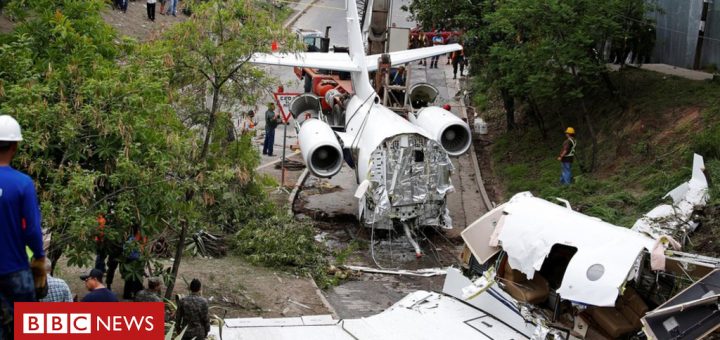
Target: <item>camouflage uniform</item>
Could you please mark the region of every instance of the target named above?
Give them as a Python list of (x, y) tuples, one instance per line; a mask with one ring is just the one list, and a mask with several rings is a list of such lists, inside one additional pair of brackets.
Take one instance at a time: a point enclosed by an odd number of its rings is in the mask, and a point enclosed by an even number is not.
[(197, 293), (190, 293), (192, 294), (182, 299), (178, 305), (178, 309), (176, 315), (176, 328), (180, 333), (187, 325), (187, 329), (184, 334), (183, 340), (196, 339), (205, 339), (210, 329), (210, 325), (208, 311), (208, 301)]
[(136, 302), (162, 302), (162, 299), (155, 293), (146, 289), (144, 289), (137, 293), (134, 300)]

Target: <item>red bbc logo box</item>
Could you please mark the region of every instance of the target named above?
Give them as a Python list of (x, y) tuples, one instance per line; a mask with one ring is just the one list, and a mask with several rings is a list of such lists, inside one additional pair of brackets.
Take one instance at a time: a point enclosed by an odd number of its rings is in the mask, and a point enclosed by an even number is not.
[(119, 302), (115, 303), (14, 303), (14, 325), (15, 339), (20, 340), (29, 339), (59, 340), (68, 339), (159, 339), (164, 339), (164, 303), (150, 303)]

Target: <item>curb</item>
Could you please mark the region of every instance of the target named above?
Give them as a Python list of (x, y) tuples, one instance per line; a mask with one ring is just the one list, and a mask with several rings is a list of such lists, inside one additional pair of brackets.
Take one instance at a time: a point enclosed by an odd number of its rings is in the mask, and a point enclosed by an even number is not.
[(306, 12), (308, 8), (318, 2), (318, 0), (313, 0), (305, 5), (304, 7), (299, 10), (292, 16), (288, 19), (286, 21), (283, 25), (284, 28), (288, 28), (289, 26), (293, 24)]
[[(474, 143), (471, 143), (469, 152), (472, 154), (471, 159), (473, 166), (475, 174), (476, 184), (480, 190), (484, 205), (485, 205), (488, 211), (490, 211), (494, 208), (487, 194), (483, 181), (477, 158), (477, 155), (474, 147)], [(461, 105), (460, 108), (463, 115), (467, 117), (465, 98), (462, 95), (459, 100)], [(468, 123), (469, 125), (469, 118)]]

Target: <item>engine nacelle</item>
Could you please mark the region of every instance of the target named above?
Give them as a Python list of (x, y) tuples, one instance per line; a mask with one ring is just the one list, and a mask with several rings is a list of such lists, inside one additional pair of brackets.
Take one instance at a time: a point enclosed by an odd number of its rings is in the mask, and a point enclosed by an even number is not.
[(306, 165), (313, 175), (323, 178), (332, 177), (340, 171), (343, 161), (342, 149), (334, 132), (329, 125), (317, 119), (307, 119), (300, 127), (298, 138), (302, 155)]
[(429, 132), (432, 137), (442, 146), (449, 155), (456, 156), (463, 154), (468, 150), (472, 141), (470, 128), (466, 123), (452, 113), (439, 107), (433, 106), (423, 108), (415, 114), (409, 114), (409, 120), (414, 124)]

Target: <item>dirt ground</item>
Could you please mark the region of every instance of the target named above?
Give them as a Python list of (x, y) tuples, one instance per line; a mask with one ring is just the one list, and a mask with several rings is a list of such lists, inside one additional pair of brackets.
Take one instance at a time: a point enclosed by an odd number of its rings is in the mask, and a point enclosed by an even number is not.
[[(180, 9), (177, 10), (177, 16), (165, 15), (160, 15), (160, 2), (156, 3), (156, 18), (154, 23), (147, 18), (146, 5), (144, 0), (128, 1), (128, 9), (126, 13), (118, 10), (114, 10), (109, 6), (103, 14), (105, 21), (117, 29), (122, 35), (126, 35), (137, 39), (141, 41), (149, 40), (161, 34), (166, 28), (175, 23), (181, 22), (189, 18), (181, 13)], [(182, 8), (182, 1), (179, 1), (179, 9)]]
[[(196, 277), (203, 283), (203, 295), (210, 301), (210, 314), (228, 317), (274, 317), (330, 314), (322, 302), (312, 281), (305, 277), (300, 277), (283, 271), (254, 266), (237, 257), (231, 256), (219, 259), (211, 259), (193, 258), (183, 259), (174, 293), (187, 295), (189, 282)], [(87, 292), (83, 283), (78, 276), (85, 273), (91, 268), (68, 267), (62, 260), (56, 272), (56, 277), (64, 279), (69, 285), (73, 294), (77, 294), (80, 300)], [(118, 271), (112, 289), (121, 298), (124, 283)]]

